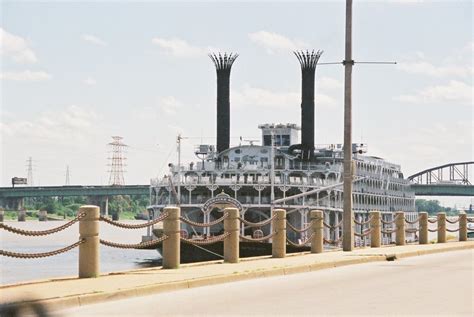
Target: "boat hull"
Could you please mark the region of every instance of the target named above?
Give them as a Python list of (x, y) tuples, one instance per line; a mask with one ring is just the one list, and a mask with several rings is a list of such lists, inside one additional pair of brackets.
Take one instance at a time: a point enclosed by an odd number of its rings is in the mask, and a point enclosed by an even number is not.
[[(180, 263), (188, 263), (210, 261), (223, 259), (223, 242), (220, 241), (209, 245), (196, 245), (188, 243), (181, 243), (180, 248)], [(245, 258), (259, 256), (272, 255), (272, 244), (267, 242), (253, 242), (243, 241), (239, 243), (239, 258)], [(287, 253), (294, 253), (310, 251), (310, 246), (295, 247), (291, 245), (287, 245)], [(162, 254), (161, 245), (157, 250)]]

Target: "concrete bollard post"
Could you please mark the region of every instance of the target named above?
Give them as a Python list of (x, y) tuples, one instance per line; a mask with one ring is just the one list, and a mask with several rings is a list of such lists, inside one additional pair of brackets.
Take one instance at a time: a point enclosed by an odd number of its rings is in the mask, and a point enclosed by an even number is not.
[(38, 220), (44, 222), (42, 221), (47, 221), (47, 211), (45, 210), (40, 210), (38, 216)]
[(2, 208), (0, 208), (0, 222), (4, 222), (4, 209)]
[(426, 212), (419, 212), (419, 244), (428, 244), (428, 213)]
[(439, 212), (437, 215), (437, 222), (438, 226), (437, 241), (439, 243), (446, 243), (446, 213), (442, 212)]
[(163, 234), (169, 238), (163, 241), (163, 269), (175, 269), (179, 268), (180, 262), (180, 207), (165, 207), (164, 212), (168, 213), (168, 217), (165, 218), (163, 222)]
[(286, 210), (281, 209), (277, 209), (273, 211), (276, 217), (273, 221), (273, 229), (275, 233), (273, 237), (272, 246), (272, 256), (275, 258), (284, 258), (286, 255)]
[(310, 218), (312, 222), (311, 227), (313, 236), (311, 242), (311, 253), (321, 253), (323, 252), (323, 248), (324, 226), (323, 221), (324, 223), (324, 216), (323, 211), (319, 210), (312, 210), (310, 213)]
[(88, 205), (79, 207), (78, 215), (84, 214), (79, 223), (79, 231), (80, 239), (86, 240), (79, 246), (79, 278), (87, 278), (98, 277), (100, 274), (100, 252), (99, 229), (99, 222), (100, 210), (98, 206)]
[(19, 210), (18, 213), (18, 220), (19, 222), (23, 222), (26, 221), (26, 210)]
[(395, 225), (396, 223), (396, 245), (405, 245), (405, 223), (404, 212), (399, 210), (396, 214)]
[(224, 262), (233, 263), (239, 263), (239, 237), (240, 229), (239, 212), (237, 208), (225, 208), (224, 212), (228, 212), (228, 216), (224, 220), (224, 231), (229, 234), (224, 240)]
[(370, 214), (371, 219), (370, 223), (371, 235), (371, 247), (377, 248), (381, 246), (381, 219), (380, 212), (378, 211), (371, 211)]
[(459, 241), (467, 241), (467, 214), (465, 213), (459, 213)]

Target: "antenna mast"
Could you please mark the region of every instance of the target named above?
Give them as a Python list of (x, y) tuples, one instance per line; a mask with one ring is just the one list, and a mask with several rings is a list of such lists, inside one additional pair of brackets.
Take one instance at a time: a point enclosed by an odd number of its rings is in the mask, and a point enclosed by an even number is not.
[(182, 139), (181, 134), (178, 134), (177, 138), (177, 142), (178, 162), (178, 170), (177, 189), (178, 190), (177, 195), (178, 199), (177, 200), (177, 205), (179, 206), (181, 199), (181, 141)]

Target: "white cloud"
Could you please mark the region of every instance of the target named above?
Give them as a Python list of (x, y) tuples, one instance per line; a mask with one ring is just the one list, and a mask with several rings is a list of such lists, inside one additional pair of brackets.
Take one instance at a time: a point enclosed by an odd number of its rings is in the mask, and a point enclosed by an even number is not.
[(72, 105), (61, 111), (50, 111), (41, 113), (39, 116), (32, 120), (19, 120), (15, 121), (11, 120), (6, 123), (0, 123), (0, 131), (2, 135), (6, 135), (13, 139), (14, 137), (19, 138), (28, 138), (33, 143), (37, 141), (64, 142), (62, 143), (81, 142), (87, 142), (88, 138), (93, 134), (92, 129), (96, 124), (97, 116), (94, 112), (77, 106)]
[(343, 86), (342, 82), (334, 78), (328, 77), (322, 77), (316, 80), (316, 89), (329, 90), (341, 89)]
[(97, 81), (93, 78), (90, 77), (86, 78), (83, 82), (84, 84), (89, 85), (96, 85)]
[(37, 57), (24, 38), (12, 34), (6, 31), (2, 28), (0, 28), (0, 56), (6, 56), (11, 57), (15, 62), (22, 63), (33, 63), (37, 62)]
[(473, 91), (473, 87), (463, 82), (452, 80), (448, 84), (444, 85), (440, 85), (428, 87), (417, 91), (415, 94), (409, 95), (402, 95), (396, 98), (396, 100), (409, 103), (422, 104), (431, 103), (452, 102), (462, 104), (472, 104)]
[(456, 48), (452, 49), (449, 55), (443, 59), (442, 63), (445, 64), (453, 64), (468, 65), (472, 65), (474, 50), (474, 41), (470, 41), (460, 48)]
[(291, 39), (280, 34), (266, 31), (260, 31), (248, 34), (251, 41), (265, 48), (269, 54), (273, 54), (281, 51), (286, 52), (303, 49), (308, 47), (307, 43), (300, 40), (295, 39)]
[(397, 69), (412, 74), (420, 74), (438, 78), (454, 77), (469, 78), (474, 74), (474, 69), (472, 66), (472, 58), (474, 50), (474, 42), (470, 42), (460, 48), (453, 48), (443, 59), (437, 59), (437, 63), (431, 62), (424, 52), (415, 52), (412, 56), (408, 56), (401, 61), (397, 66)]
[(100, 46), (106, 46), (107, 44), (105, 41), (94, 35), (86, 34), (84, 34), (81, 36), (82, 40), (83, 40), (90, 43)]
[(159, 46), (162, 49), (169, 54), (178, 57), (194, 57), (206, 55), (211, 51), (216, 50), (211, 47), (203, 47), (195, 46), (190, 44), (184, 40), (176, 38), (167, 39), (163, 38), (156, 37), (152, 39), (152, 43)]
[[(233, 91), (231, 96), (233, 104), (237, 106), (263, 107), (286, 108), (291, 108), (301, 104), (301, 95), (299, 92), (287, 91), (289, 92), (274, 91), (261, 88), (253, 87), (249, 85), (244, 85), (243, 89)], [(315, 97), (315, 104), (317, 107), (322, 106), (333, 106), (337, 104), (337, 101), (332, 97), (325, 94), (317, 93)]]
[(468, 66), (446, 65), (448, 66), (436, 66), (431, 63), (426, 61), (420, 60), (421, 61), (407, 62), (403, 62), (396, 65), (398, 69), (409, 73), (418, 74), (422, 74), (440, 78), (450, 76), (463, 77), (472, 76), (473, 72), (473, 68)]
[[(457, 121), (449, 122), (430, 122), (429, 127), (421, 127), (411, 130), (409, 137), (405, 137), (397, 142), (403, 143), (408, 152), (402, 151), (393, 155), (400, 156), (399, 160), (412, 166), (419, 166), (410, 172), (416, 172), (416, 169), (420, 170), (427, 167), (440, 165), (449, 162), (471, 160), (472, 156), (472, 146), (473, 138), (472, 133), (474, 125), (474, 121), (462, 119)], [(409, 157), (404, 153), (410, 153)]]
[(180, 107), (181, 107), (182, 103), (172, 96), (168, 96), (164, 97), (160, 97), (158, 102), (159, 104), (160, 109), (166, 113), (167, 114), (172, 114), (170, 115), (176, 114)]
[(16, 72), (4, 72), (0, 73), (0, 80), (20, 81), (35, 82), (49, 80), (53, 77), (50, 74), (43, 71), (36, 71), (24, 70), (26, 71)]

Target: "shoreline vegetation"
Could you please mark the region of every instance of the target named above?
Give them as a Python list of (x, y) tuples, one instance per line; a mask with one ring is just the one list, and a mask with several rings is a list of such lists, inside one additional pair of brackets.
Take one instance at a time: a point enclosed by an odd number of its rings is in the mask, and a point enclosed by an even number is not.
[[(38, 220), (39, 211), (46, 210), (48, 215), (48, 220), (69, 220), (74, 218), (79, 210), (80, 206), (91, 204), (86, 197), (52, 197), (30, 198), (25, 198), (24, 203), (24, 210), (26, 210), (26, 220)], [(119, 219), (128, 220), (136, 219), (135, 217), (146, 212), (146, 208), (149, 201), (148, 195), (143, 195), (128, 196), (117, 196), (109, 197), (108, 208), (108, 215), (115, 218), (117, 214)], [(4, 220), (17, 220), (18, 211), (12, 210), (4, 210)]]
[[(26, 220), (38, 220), (40, 210), (46, 210), (48, 214), (48, 220), (52, 221), (57, 220), (69, 220), (75, 217), (80, 206), (90, 204), (86, 197), (44, 197), (40, 198), (29, 198), (25, 199)], [(146, 209), (149, 197), (142, 195), (134, 196), (115, 196), (109, 198), (108, 210), (109, 216), (116, 219), (129, 220), (135, 220), (137, 216), (146, 214)], [(434, 215), (439, 212), (446, 212), (447, 216), (455, 216), (459, 214), (459, 210), (455, 208), (441, 206), (438, 200), (434, 200), (416, 199), (416, 205), (417, 211), (426, 211), (430, 215)], [(10, 210), (4, 210), (4, 220), (13, 221), (17, 220), (18, 215), (18, 211)], [(465, 211), (472, 214), (472, 211)]]

